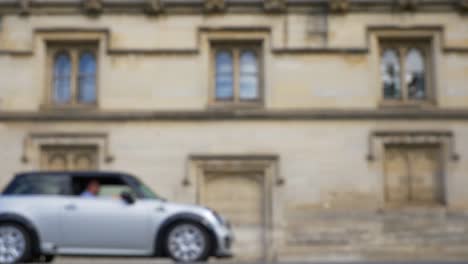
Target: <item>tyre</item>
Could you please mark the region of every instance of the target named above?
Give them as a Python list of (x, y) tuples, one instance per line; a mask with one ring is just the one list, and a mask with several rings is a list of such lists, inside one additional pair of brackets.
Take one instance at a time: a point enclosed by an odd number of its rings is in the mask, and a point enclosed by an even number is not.
[(206, 261), (210, 254), (212, 245), (207, 230), (198, 224), (189, 222), (183, 222), (181, 223), (177, 223), (170, 227), (167, 233), (165, 244), (167, 254), (176, 262), (187, 263), (202, 261)]
[(2, 223), (0, 226), (0, 263), (15, 263), (24, 262), (28, 261), (31, 255), (31, 241), (29, 235), (24, 228), (16, 224), (12, 223)]
[(55, 256), (56, 255), (44, 255), (43, 258), (43, 262), (46, 263), (50, 263), (54, 260)]
[(30, 261), (30, 262), (35, 263), (49, 263), (53, 261), (55, 257), (55, 255), (46, 254), (44, 255), (40, 255), (33, 257)]

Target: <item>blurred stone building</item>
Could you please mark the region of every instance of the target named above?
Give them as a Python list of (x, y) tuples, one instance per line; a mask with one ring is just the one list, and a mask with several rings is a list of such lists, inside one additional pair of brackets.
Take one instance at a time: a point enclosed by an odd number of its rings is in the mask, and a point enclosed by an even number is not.
[(176, 201), (198, 203), (212, 207), (232, 220), (237, 238), (235, 249), (239, 258), (293, 260), (429, 259), (468, 259), (468, 1), (464, 0), (191, 0), (53, 0), (0, 0), (0, 186), (4, 186), (16, 172), (28, 170), (110, 170), (130, 172), (140, 177), (163, 196)]

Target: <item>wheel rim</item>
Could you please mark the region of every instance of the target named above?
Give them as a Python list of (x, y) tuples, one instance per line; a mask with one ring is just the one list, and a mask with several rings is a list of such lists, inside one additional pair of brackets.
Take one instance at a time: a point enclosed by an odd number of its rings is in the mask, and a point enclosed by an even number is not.
[(196, 260), (202, 255), (205, 249), (206, 244), (205, 237), (202, 231), (199, 227), (189, 224), (185, 224), (174, 227), (176, 228), (172, 229), (168, 236), (169, 250), (172, 256), (181, 261), (188, 262)]
[(20, 231), (20, 229), (14, 226), (0, 226), (0, 263), (12, 263), (18, 261), (23, 255), (25, 250), (26, 242), (23, 232)]

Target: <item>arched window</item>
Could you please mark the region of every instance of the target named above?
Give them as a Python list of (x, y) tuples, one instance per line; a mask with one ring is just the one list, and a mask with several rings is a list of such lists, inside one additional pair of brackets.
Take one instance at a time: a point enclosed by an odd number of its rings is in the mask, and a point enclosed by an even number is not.
[(384, 98), (395, 101), (400, 101), (404, 104), (412, 105), (421, 103), (431, 97), (433, 88), (429, 78), (432, 66), (431, 61), (430, 42), (423, 40), (414, 40), (406, 41), (402, 39), (390, 39), (380, 41), (383, 48), (381, 60), (381, 76)]
[(382, 53), (381, 62), (381, 77), (383, 89), (384, 99), (400, 99), (402, 95), (401, 90), (401, 86), (400, 75), (401, 77), (400, 68), (400, 60), (398, 51), (394, 49), (387, 49)]
[(415, 48), (412, 48), (408, 50), (405, 61), (405, 82), (407, 86), (409, 99), (426, 99), (425, 74), (425, 69), (423, 52), (419, 49)]
[(53, 80), (53, 99), (55, 103), (62, 104), (69, 103), (71, 99), (71, 60), (70, 55), (66, 52), (59, 52), (55, 57), (54, 61)]
[(96, 102), (96, 60), (93, 52), (87, 52), (80, 54), (79, 62), (78, 85), (78, 103), (92, 103)]
[(259, 74), (257, 57), (255, 51), (250, 50), (246, 50), (241, 52), (240, 59), (240, 63), (239, 96), (241, 100), (254, 100), (259, 98), (259, 88), (258, 90), (259, 84)]
[(234, 97), (233, 86), (233, 62), (232, 53), (228, 51), (223, 50), (216, 52), (216, 75), (215, 79), (216, 85), (216, 99), (221, 100), (230, 100)]

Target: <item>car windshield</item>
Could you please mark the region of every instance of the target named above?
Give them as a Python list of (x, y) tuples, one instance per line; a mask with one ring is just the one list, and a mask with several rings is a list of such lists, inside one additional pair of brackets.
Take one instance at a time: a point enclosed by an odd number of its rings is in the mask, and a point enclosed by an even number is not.
[(166, 200), (155, 193), (146, 185), (140, 181), (134, 178), (133, 179), (135, 182), (135, 186), (138, 190), (143, 196), (144, 199), (155, 199)]

